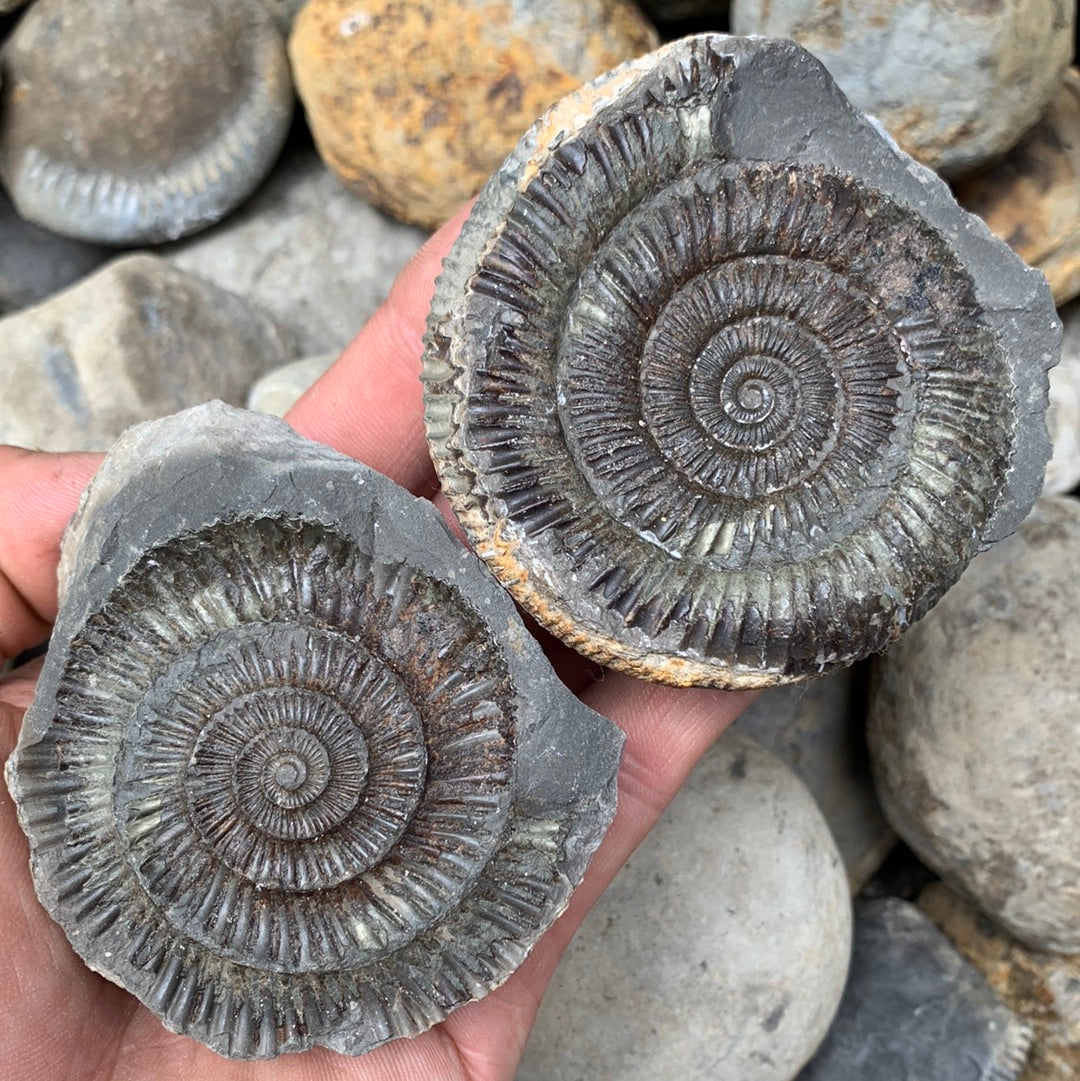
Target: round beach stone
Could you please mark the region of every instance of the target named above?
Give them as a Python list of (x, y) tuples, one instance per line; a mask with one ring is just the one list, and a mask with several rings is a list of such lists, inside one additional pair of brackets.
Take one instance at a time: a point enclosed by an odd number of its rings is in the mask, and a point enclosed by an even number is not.
[(548, 106), (586, 80), (656, 46), (656, 32), (629, 0), (559, 0), (530, 4), (506, 0), (311, 0), (297, 16), (288, 45), (295, 79), (320, 154), (345, 184), (400, 219), (429, 227), (437, 226), (480, 188), (525, 131)]
[(1056, 303), (1062, 304), (1080, 294), (1080, 69), (1070, 68), (1043, 117), (1000, 162), (953, 185), (960, 204), (984, 219), (992, 231), (1011, 246), (1026, 262), (1041, 269), (1049, 281)]
[(336, 352), (313, 357), (306, 357), (278, 367), (262, 376), (252, 386), (247, 397), (247, 408), (254, 411), (283, 417), (300, 397), (330, 366), (338, 358)]
[(0, 52), (3, 79), (0, 175), (21, 215), (41, 226), (85, 240), (122, 245), (158, 242), (184, 235), (217, 220), (245, 198), (269, 171), (287, 134), (293, 106), (291, 82), (281, 36), (257, 0), (96, 0), (36, 0)]
[(1004, 933), (942, 882), (929, 885), (919, 896), (918, 904), (957, 948), (983, 974), (996, 993), (1015, 1013), (1030, 1023), (1036, 1035), (1020, 1081), (1075, 1081), (1080, 1075), (1080, 957), (1027, 949)]
[(177, 269), (152, 255), (138, 254), (118, 258), (84, 280), (39, 305), (0, 319), (0, 402), (0, 442), (49, 450), (105, 450), (130, 424), (172, 413), (214, 397), (240, 405), (256, 377), (295, 355), (292, 339), (272, 318), (242, 298)]
[(858, 108), (877, 117), (905, 151), (946, 176), (959, 176), (1002, 155), (1037, 121), (1056, 92), (1072, 54), (1075, 5), (1069, 0), (995, 0), (989, 3), (942, 4), (936, 0), (861, 0), (857, 3), (832, 0), (732, 0), (732, 28), (735, 33), (792, 38), (821, 59), (844, 92)]
[(1037, 948), (1080, 953), (1080, 743), (1076, 735), (1080, 710), (1080, 638), (1076, 631), (1080, 597), (1080, 501), (1060, 495), (1041, 498), (1016, 535), (976, 558), (944, 599), (894, 646), (881, 665), (879, 686), (871, 707), (868, 735), (879, 796), (889, 822), (922, 859), (1020, 941)]
[(749, 738), (728, 731), (702, 761), (651, 832), (589, 914), (563, 958), (544, 999), (516, 1081), (577, 1081), (582, 1078), (654, 1081), (658, 1078), (737, 1078), (741, 1081), (788, 1081), (812, 1053), (826, 1031), (843, 989), (850, 949), (851, 915), (843, 864), (824, 821), (807, 789), (784, 764)]

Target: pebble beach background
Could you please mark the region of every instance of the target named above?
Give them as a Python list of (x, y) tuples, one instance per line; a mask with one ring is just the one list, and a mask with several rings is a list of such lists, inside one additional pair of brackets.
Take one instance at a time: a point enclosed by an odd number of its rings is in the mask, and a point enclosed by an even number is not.
[(394, 277), (427, 236), (485, 181), (540, 111), (585, 80), (682, 33), (710, 30), (792, 37), (820, 57), (856, 105), (877, 117), (904, 149), (948, 179), (959, 201), (1048, 278), (1065, 328), (1061, 363), (1051, 374), (1050, 432), (1055, 449), (1042, 498), (1018, 534), (977, 559), (946, 598), (884, 658), (815, 682), (765, 692), (704, 760), (588, 918), (556, 971), (517, 1080), (899, 1081), (975, 1077), (1004, 1081), (1066, 1081), (1080, 1076), (1080, 552), (1080, 74), (1075, 66), (1077, 6), (1070, 0), (997, 0), (993, 3), (651, 0), (291, 0), (0, 1), (0, 441), (49, 450), (106, 449), (126, 426), (212, 398), (280, 415), (332, 362), (387, 294)]

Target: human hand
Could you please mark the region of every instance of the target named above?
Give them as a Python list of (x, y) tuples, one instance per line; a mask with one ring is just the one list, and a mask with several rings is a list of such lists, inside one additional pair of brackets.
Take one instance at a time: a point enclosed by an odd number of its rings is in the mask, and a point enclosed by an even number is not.
[[(7, 1081), (241, 1081), (511, 1081), (541, 997), (560, 955), (584, 915), (668, 803), (696, 761), (749, 701), (748, 694), (660, 687), (600, 670), (538, 632), (561, 678), (592, 708), (614, 720), (628, 736), (620, 769), (617, 816), (570, 905), (513, 976), (487, 998), (459, 1009), (442, 1023), (415, 1039), (396, 1040), (354, 1060), (322, 1048), (264, 1063), (226, 1061), (190, 1039), (169, 1033), (136, 999), (87, 969), (36, 900), (29, 872), (27, 847), (7, 791), (0, 791), (0, 924), (7, 936), (0, 960), (0, 1076)], [(286, 419), (301, 433), (363, 461), (445, 510), (424, 441), (419, 369), (423, 328), (438, 267), (463, 221), (464, 211), (435, 235), (400, 276), (387, 300), (336, 364), (296, 405)], [(0, 447), (0, 653), (10, 658), (43, 640), (56, 613), (56, 567), (61, 533), (101, 457), (88, 454), (50, 455)], [(12, 751), (39, 666), (31, 663), (0, 680), (0, 755)]]

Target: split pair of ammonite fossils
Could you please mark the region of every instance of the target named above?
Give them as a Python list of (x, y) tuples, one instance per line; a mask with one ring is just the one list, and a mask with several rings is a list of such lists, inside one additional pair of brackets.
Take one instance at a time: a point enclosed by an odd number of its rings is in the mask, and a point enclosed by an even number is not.
[[(882, 648), (935, 602), (976, 552), (1014, 529), (1037, 494), (1048, 449), (1042, 415), (1057, 326), (1046, 284), (953, 203), (943, 185), (849, 107), (818, 62), (790, 43), (704, 35), (627, 64), (559, 103), (537, 123), (482, 193), (439, 279), (425, 352), (426, 418), (445, 492), (489, 570), (538, 621), (599, 661), (668, 682), (750, 687), (818, 674)], [(89, 965), (136, 993), (165, 1023), (230, 1056), (264, 1057), (321, 1044), (353, 1054), (421, 1030), (503, 982), (563, 907), (613, 815), (620, 735), (559, 685), (503, 592), (474, 556), (449, 538), (434, 510), (354, 462), (298, 438), (278, 422), (213, 406), (132, 430), (109, 456), (65, 540), (60, 619), (10, 773), (41, 899)]]

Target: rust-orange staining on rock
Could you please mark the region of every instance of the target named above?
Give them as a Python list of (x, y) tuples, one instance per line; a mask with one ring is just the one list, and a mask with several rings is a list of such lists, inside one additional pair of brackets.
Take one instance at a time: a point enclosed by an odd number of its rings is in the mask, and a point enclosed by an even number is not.
[(588, 79), (656, 45), (655, 32), (632, 4), (616, 0), (555, 0), (526, 7), (503, 0), (313, 0), (299, 14), (288, 46), (297, 84), (319, 152), (344, 183), (399, 219), (435, 228), (480, 187), (526, 129), (547, 107)]

